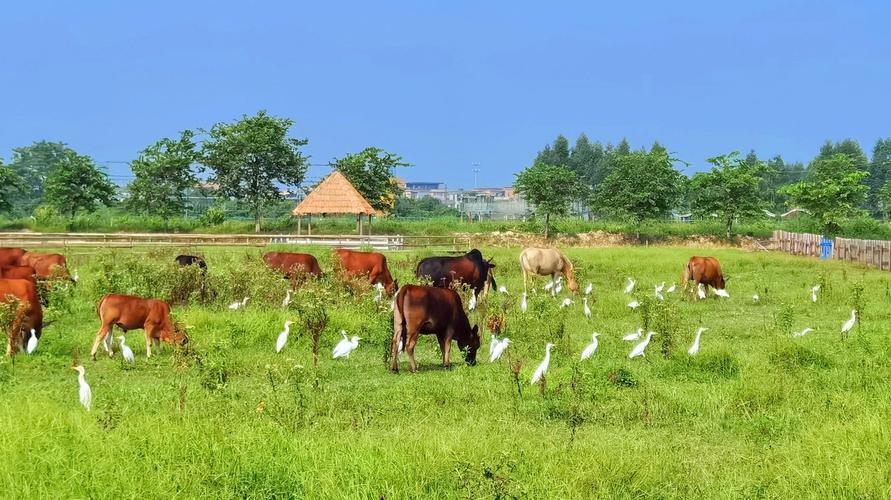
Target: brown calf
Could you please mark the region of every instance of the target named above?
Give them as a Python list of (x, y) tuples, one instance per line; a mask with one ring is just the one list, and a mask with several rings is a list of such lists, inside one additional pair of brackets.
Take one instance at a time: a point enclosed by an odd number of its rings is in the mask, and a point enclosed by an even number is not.
[(30, 335), (30, 330), (34, 329), (38, 338), (42, 335), (43, 319), (42, 309), (36, 286), (33, 280), (21, 279), (0, 279), (0, 303), (6, 303), (9, 296), (13, 296), (20, 300), (24, 306), (25, 316), (17, 331), (11, 336), (7, 346), (7, 355), (10, 355), (24, 344), (26, 335)]
[(151, 347), (153, 343), (158, 346), (160, 341), (182, 346), (188, 342), (188, 338), (172, 321), (170, 317), (170, 306), (163, 300), (116, 294), (108, 294), (101, 299), (97, 305), (97, 310), (100, 320), (100, 326), (91, 350), (91, 358), (96, 361), (96, 354), (100, 344), (112, 333), (113, 327), (117, 326), (125, 332), (137, 329), (144, 329), (145, 335), (147, 357), (151, 357)]
[(316, 258), (310, 254), (286, 252), (268, 252), (263, 255), (264, 262), (271, 268), (283, 272), (286, 278), (290, 278), (295, 271), (302, 269), (302, 272), (315, 277), (321, 277), (321, 269)]
[(702, 284), (707, 287), (710, 286), (715, 289), (719, 290), (723, 290), (726, 284), (725, 279), (721, 271), (720, 265), (717, 259), (713, 257), (703, 257), (695, 256), (690, 258), (684, 270), (682, 279), (684, 289), (687, 290), (688, 282), (692, 280), (694, 283), (694, 287)]
[(60, 254), (46, 254), (27, 252), (19, 260), (19, 265), (33, 267), (38, 278), (45, 279), (53, 277), (54, 273), (58, 276), (66, 278), (70, 278), (65, 257)]
[(384, 286), (386, 292), (390, 297), (394, 294), (398, 285), (392, 277), (388, 269), (386, 257), (383, 254), (374, 252), (362, 252), (345, 249), (335, 249), (334, 254), (340, 268), (349, 276), (366, 276), (372, 284), (379, 283)]

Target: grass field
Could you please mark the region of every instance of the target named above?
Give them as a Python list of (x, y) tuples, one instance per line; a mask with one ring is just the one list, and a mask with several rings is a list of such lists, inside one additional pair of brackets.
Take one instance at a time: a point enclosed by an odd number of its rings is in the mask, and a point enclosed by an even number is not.
[[(184, 283), (173, 275), (170, 252), (101, 251), (97, 256), (73, 255), (69, 261), (82, 278), (76, 289), (55, 291), (47, 315), (51, 321), (36, 353), (0, 362), (0, 491), (3, 497), (35, 498), (281, 497), (352, 498), (857, 497), (891, 497), (891, 373), (890, 276), (854, 265), (735, 250), (708, 251), (722, 261), (731, 298), (695, 302), (671, 293), (663, 303), (653, 299), (653, 285), (677, 280), (691, 249), (655, 248), (569, 249), (582, 287), (593, 282), (592, 320), (583, 317), (581, 300), (561, 311), (559, 301), (539, 293), (531, 295), (529, 312), (521, 314), (518, 306), (522, 283), (515, 248), (483, 252), (496, 258), (498, 284), (507, 286), (509, 295), (493, 294), (471, 317), (472, 324), (505, 309), (506, 334), (513, 342), (506, 357), (492, 365), (485, 359), (490, 337), (485, 330), (478, 366), (465, 366), (455, 350), (451, 372), (441, 369), (435, 338), (423, 337), (418, 346), (419, 373), (409, 375), (404, 354), (399, 374), (390, 374), (385, 364), (392, 328), (390, 309), (376, 305), (369, 287), (340, 285), (332, 279), (304, 287), (287, 311), (280, 307), (286, 284), (258, 266), (260, 250), (206, 249), (210, 283), (217, 296), (208, 304), (176, 305), (175, 316), (190, 327), (190, 351), (167, 348), (147, 361), (141, 331), (128, 332), (127, 340), (138, 356), (134, 366), (102, 355), (95, 363), (86, 358), (98, 325), (94, 302), (106, 291), (181, 295)], [(76, 373), (69, 368), (77, 351), (94, 394), (93, 410), (87, 413), (78, 403)], [(634, 344), (620, 338), (644, 324), (657, 332), (644, 358), (626, 358)], [(388, 254), (399, 283), (409, 282), (417, 258), (437, 251)], [(324, 309), (328, 316), (314, 368), (311, 336), (300, 321)], [(364, 338), (349, 360), (329, 359), (341, 329)], [(549, 340), (557, 345), (544, 389), (528, 385)], [(636, 277), (642, 308), (631, 311), (623, 289), (627, 275)], [(297, 320), (285, 351), (275, 354), (274, 341), (287, 318)], [(577, 358), (594, 330), (602, 333), (598, 352), (582, 364)], [(846, 340), (839, 333), (853, 306), (861, 311), (861, 321)], [(686, 355), (697, 325), (707, 326), (699, 356)], [(245, 311), (229, 311), (225, 305), (248, 294), (255, 298)], [(816, 305), (810, 301), (810, 286), (824, 284)], [(326, 271), (331, 268), (326, 251), (314, 249)], [(816, 330), (800, 339), (790, 335), (806, 326)], [(518, 385), (510, 364), (521, 364)]]

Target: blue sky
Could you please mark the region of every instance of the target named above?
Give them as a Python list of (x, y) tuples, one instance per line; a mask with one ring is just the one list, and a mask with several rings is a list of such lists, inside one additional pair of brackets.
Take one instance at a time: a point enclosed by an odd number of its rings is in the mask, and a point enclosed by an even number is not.
[[(825, 139), (856, 138), (868, 152), (877, 138), (891, 135), (891, 2), (760, 1), (740, 2), (561, 2), (249, 2), (28, 2), (4, 4), (0, 47), (0, 156), (9, 159), (12, 148), (42, 139), (60, 140), (100, 161), (131, 161), (144, 146), (184, 128), (206, 127), (263, 109), (295, 120), (294, 135), (310, 139), (306, 151), (317, 165), (372, 144), (400, 154), (416, 166), (398, 173), (409, 180), (443, 180), (451, 186), (473, 187), (473, 163), (480, 163), (479, 185), (510, 184), (514, 173), (528, 164), (537, 150), (561, 132), (573, 140), (583, 130), (593, 140), (617, 142), (625, 135), (635, 148), (658, 140), (699, 170), (707, 157), (726, 151), (755, 149), (762, 157), (781, 153), (788, 160), (809, 161)], [(128, 172), (125, 164), (108, 163), (109, 170), (118, 181)], [(310, 178), (325, 174), (327, 167), (312, 167)]]

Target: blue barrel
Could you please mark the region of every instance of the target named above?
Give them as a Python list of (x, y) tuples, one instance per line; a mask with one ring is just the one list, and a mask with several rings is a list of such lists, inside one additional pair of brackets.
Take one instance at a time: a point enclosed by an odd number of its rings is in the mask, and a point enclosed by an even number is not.
[(821, 253), (820, 258), (823, 260), (827, 260), (831, 258), (833, 245), (833, 240), (823, 236), (820, 245), (821, 249)]

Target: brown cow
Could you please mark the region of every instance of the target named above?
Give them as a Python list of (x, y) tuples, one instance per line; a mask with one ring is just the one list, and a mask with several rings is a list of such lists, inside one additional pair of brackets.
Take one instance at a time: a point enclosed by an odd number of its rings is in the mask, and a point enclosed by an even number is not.
[(720, 265), (717, 259), (713, 257), (705, 257), (695, 256), (690, 258), (684, 270), (682, 279), (684, 290), (687, 290), (688, 283), (691, 279), (697, 287), (700, 283), (706, 287), (706, 293), (709, 286), (717, 290), (724, 290), (726, 285), (724, 276), (721, 271)]
[(263, 255), (264, 262), (270, 267), (283, 273), (286, 278), (290, 278), (293, 273), (302, 268), (302, 272), (315, 277), (321, 277), (321, 269), (316, 258), (310, 254), (286, 252), (268, 252)]
[(337, 249), (333, 251), (335, 256), (339, 261), (339, 266), (347, 275), (354, 276), (366, 276), (371, 284), (380, 283), (384, 288), (389, 297), (393, 295), (398, 287), (398, 285), (391, 275), (388, 269), (386, 258), (383, 254), (374, 252), (362, 252), (345, 249)]
[(0, 266), (0, 278), (7, 279), (23, 279), (36, 280), (36, 273), (34, 268), (30, 266)]
[(391, 371), (398, 372), (398, 353), (402, 342), (408, 355), (411, 371), (415, 372), (417, 367), (414, 355), (414, 350), (419, 334), (435, 334), (438, 339), (442, 355), (442, 363), (445, 368), (450, 368), (450, 346), (453, 339), (457, 341), (459, 349), (465, 352), (465, 361), (471, 365), (475, 364), (477, 352), (480, 346), (480, 338), (476, 324), (471, 328), (459, 295), (454, 290), (433, 287), (413, 285), (404, 285), (397, 294), (394, 305), (394, 331), (391, 347)]
[(19, 259), (27, 252), (23, 248), (13, 247), (0, 247), (0, 266), (10, 266), (19, 265)]
[(121, 328), (124, 332), (137, 329), (144, 329), (145, 335), (147, 357), (151, 357), (151, 347), (153, 343), (158, 346), (161, 341), (177, 345), (183, 345), (188, 343), (188, 338), (172, 321), (170, 315), (170, 307), (165, 301), (157, 299), (147, 299), (134, 296), (115, 294), (107, 294), (97, 303), (97, 311), (101, 324), (91, 350), (91, 357), (95, 361), (98, 347), (112, 332), (114, 326)]
[(30, 335), (30, 330), (34, 329), (38, 339), (42, 335), (43, 319), (42, 309), (36, 286), (33, 280), (21, 279), (0, 279), (0, 303), (7, 303), (7, 296), (11, 295), (19, 299), (25, 306), (25, 317), (17, 336), (13, 335), (7, 346), (7, 355), (11, 355), (14, 350), (18, 350), (25, 342), (26, 335)]
[(38, 278), (45, 279), (52, 277), (55, 275), (71, 279), (67, 267), (66, 259), (63, 255), (54, 253), (50, 254), (27, 252), (19, 259), (19, 266), (29, 266), (34, 268)]

